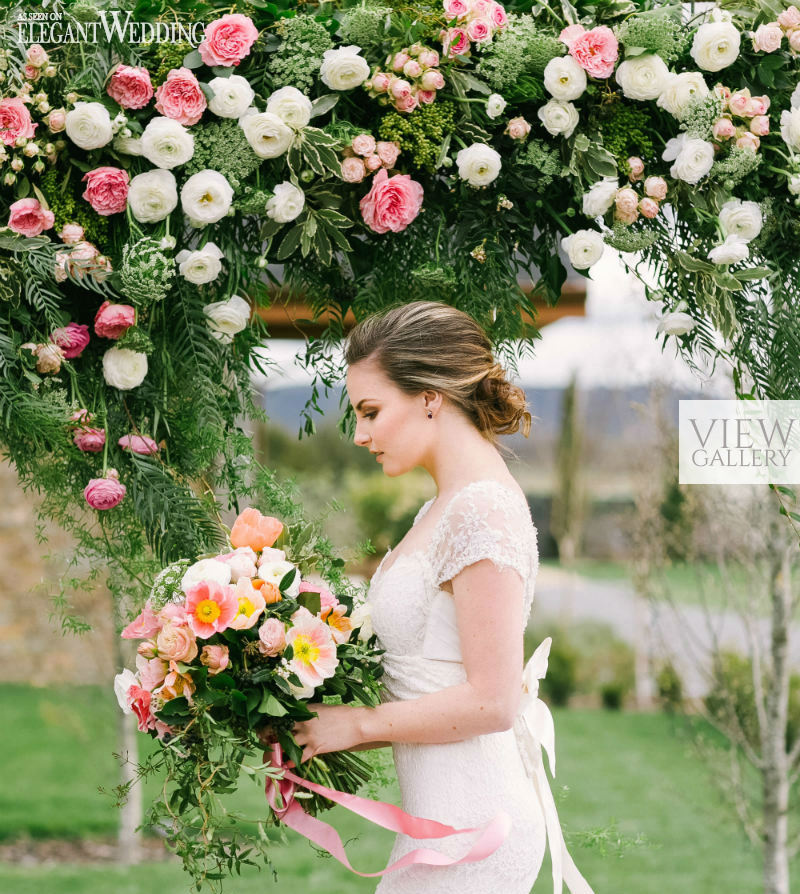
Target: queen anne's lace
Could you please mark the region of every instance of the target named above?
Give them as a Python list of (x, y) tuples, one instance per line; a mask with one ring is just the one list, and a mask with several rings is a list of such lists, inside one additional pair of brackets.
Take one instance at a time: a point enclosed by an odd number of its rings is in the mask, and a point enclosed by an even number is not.
[[(407, 553), (390, 553), (372, 579), (369, 596), (373, 625), (384, 654), (386, 700), (410, 699), (464, 682), (467, 677), (460, 656), (452, 596), (440, 587), (467, 566), (487, 558), (501, 568), (513, 568), (525, 582), (524, 618), (527, 623), (538, 566), (537, 536), (526, 502), (519, 492), (494, 480), (472, 482), (450, 499), (425, 548)], [(512, 831), (497, 852), (480, 862), (448, 867), (410, 866), (383, 876), (375, 894), (488, 894), (497, 890), (509, 894), (528, 894), (541, 867), (546, 841), (544, 821), (531, 779), (526, 774), (513, 729), (443, 745), (394, 743), (393, 753), (405, 811), (463, 828), (482, 826), (502, 808), (512, 817)], [(451, 854), (463, 854), (475, 834), (444, 839), (414, 839), (398, 834), (390, 862), (421, 846)], [(415, 525), (434, 503), (431, 499), (418, 512)]]

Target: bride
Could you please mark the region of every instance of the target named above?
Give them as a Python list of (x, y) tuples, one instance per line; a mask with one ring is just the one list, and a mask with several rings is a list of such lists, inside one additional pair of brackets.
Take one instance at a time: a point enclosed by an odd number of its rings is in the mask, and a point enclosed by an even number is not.
[[(356, 414), (355, 443), (369, 450), (391, 478), (422, 466), (436, 482), (437, 496), (423, 505), (403, 540), (385, 556), (370, 583), (369, 602), (373, 626), (384, 654), (385, 696), (377, 707), (314, 704), (318, 716), (293, 728), (305, 760), (326, 752), (392, 746), (404, 811), (463, 829), (485, 825), (501, 810), (512, 819), (504, 843), (483, 860), (446, 866), (407, 865), (383, 876), (375, 894), (528, 894), (539, 873), (549, 836), (556, 892), (562, 892), (562, 876), (572, 894), (593, 894), (566, 851), (542, 759), (544, 747), (554, 768), (552, 721), (545, 705), (535, 697), (551, 643), (546, 639), (523, 673), (523, 634), (531, 607), (538, 560), (536, 533), (525, 496), (510, 473), (496, 445), (497, 435), (531, 429), (523, 391), (507, 381), (483, 330), (466, 314), (441, 303), (419, 301), (368, 318), (354, 328), (346, 341), (347, 392)], [(442, 839), (414, 839), (398, 833), (390, 861), (418, 848), (430, 848), (454, 857), (466, 853), (476, 834), (467, 832)]]

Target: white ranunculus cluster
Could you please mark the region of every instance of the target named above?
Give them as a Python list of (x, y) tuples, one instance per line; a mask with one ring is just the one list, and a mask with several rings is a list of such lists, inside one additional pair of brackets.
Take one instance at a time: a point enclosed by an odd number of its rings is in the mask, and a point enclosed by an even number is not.
[(716, 72), (731, 65), (738, 58), (740, 49), (741, 35), (737, 28), (729, 21), (711, 21), (701, 25), (695, 33), (690, 52), (698, 67), (706, 71)]
[(698, 323), (684, 310), (687, 306), (686, 302), (680, 302), (676, 307), (674, 311), (666, 314), (661, 319), (657, 328), (657, 333), (664, 333), (668, 335), (684, 335), (691, 331)]
[(287, 561), (269, 561), (261, 564), (258, 570), (258, 577), (278, 587), (281, 581), (287, 574), (293, 570), (296, 572), (291, 584), (283, 591), (291, 598), (295, 598), (299, 593), (299, 589), (301, 581), (301, 576), (296, 567), (291, 563)]
[(277, 116), (287, 125), (298, 131), (308, 125), (311, 117), (312, 107), (311, 100), (300, 90), (292, 86), (285, 86), (271, 93), (267, 101), (266, 112)]
[(780, 125), (781, 136), (788, 147), (794, 151), (800, 151), (800, 107), (794, 107), (781, 112)]
[(141, 384), (147, 374), (148, 368), (147, 355), (127, 348), (113, 347), (105, 352), (102, 362), (104, 378), (107, 384), (120, 390), (130, 390)]
[(143, 223), (153, 223), (163, 220), (176, 208), (178, 203), (177, 182), (171, 171), (157, 168), (134, 176), (130, 182), (127, 197), (128, 204), (135, 219)]
[(143, 156), (143, 151), (141, 141), (141, 137), (127, 136), (120, 133), (114, 138), (113, 144), (113, 148), (117, 153), (135, 156)]
[(472, 187), (483, 187), (491, 183), (497, 178), (502, 166), (501, 156), (496, 150), (484, 143), (474, 143), (458, 151), (456, 162), (460, 178), (467, 181)]
[(173, 119), (161, 116), (157, 116), (150, 120), (145, 128), (141, 138), (142, 155), (158, 168), (169, 169), (187, 163), (194, 155), (194, 138), (188, 129)]
[(200, 227), (217, 222), (227, 215), (231, 207), (234, 193), (233, 189), (224, 175), (217, 171), (207, 169), (190, 176), (181, 190), (181, 205), (192, 226)]
[(364, 83), (370, 75), (370, 68), (368, 62), (359, 54), (361, 48), (357, 46), (344, 46), (338, 48), (325, 51), (320, 70), (320, 78), (325, 85), (331, 89), (341, 91), (354, 89)]
[(243, 131), (248, 142), (256, 154), (261, 158), (275, 158), (284, 154), (290, 147), (294, 138), (294, 132), (280, 117), (273, 113), (267, 112), (259, 113), (254, 110), (248, 110), (243, 117), (239, 119), (239, 124)]
[(66, 113), (65, 122), (65, 130), (67, 135), (74, 144), (87, 151), (100, 148), (108, 144), (114, 136), (114, 132), (109, 112), (105, 106), (98, 102), (87, 102), (79, 101)]
[(219, 117), (234, 119), (239, 119), (250, 106), (254, 97), (254, 92), (247, 79), (239, 75), (232, 75), (228, 77), (216, 77), (208, 83), (215, 96), (208, 102), (209, 110)]
[(232, 575), (231, 567), (224, 562), (213, 558), (198, 560), (187, 569), (181, 581), (181, 589), (186, 593), (194, 585), (205, 581), (212, 582), (225, 586), (230, 583)]
[(761, 231), (763, 223), (763, 217), (759, 204), (752, 201), (743, 201), (739, 199), (731, 199), (722, 206), (719, 215), (720, 225), (725, 236), (735, 236), (748, 243), (757, 237)]
[(297, 218), (305, 206), (305, 196), (303, 190), (288, 181), (284, 181), (273, 188), (274, 195), (267, 200), (266, 207), (266, 212), (269, 217), (279, 223), (287, 223)]
[(625, 60), (618, 67), (615, 73), (615, 78), (626, 98), (637, 100), (650, 100), (657, 99), (667, 86), (670, 79), (670, 73), (666, 64), (661, 57), (653, 53), (645, 53)]
[(565, 102), (577, 99), (583, 94), (587, 86), (587, 75), (583, 68), (570, 56), (552, 58), (547, 64), (544, 70), (544, 86), (554, 99)]
[(604, 251), (604, 243), (602, 235), (597, 230), (581, 229), (561, 239), (561, 247), (567, 254), (572, 265), (576, 269), (587, 269), (599, 261)]
[(582, 208), (584, 215), (591, 218), (599, 217), (605, 214), (613, 205), (619, 186), (617, 178), (613, 177), (607, 177), (591, 186), (588, 192), (583, 195)]
[(679, 120), (683, 117), (688, 107), (694, 100), (708, 96), (709, 90), (701, 72), (682, 72), (670, 76), (657, 101), (658, 105)]
[(546, 130), (553, 136), (561, 135), (566, 138), (572, 135), (579, 121), (578, 111), (572, 102), (553, 99), (538, 109), (537, 114)]
[(674, 161), (669, 173), (672, 177), (691, 184), (696, 184), (709, 173), (714, 161), (714, 148), (712, 143), (698, 138), (690, 138), (687, 133), (682, 133), (677, 137), (669, 140), (661, 158), (666, 161)]
[(712, 263), (720, 265), (726, 265), (736, 263), (745, 260), (749, 255), (749, 248), (746, 240), (736, 234), (732, 234), (727, 236), (724, 242), (709, 251), (708, 258)]
[(197, 285), (206, 284), (215, 280), (221, 271), (221, 260), (225, 257), (222, 251), (214, 242), (208, 242), (201, 248), (193, 251), (185, 250), (180, 251), (174, 258), (179, 267), (179, 272), (187, 281)]
[(248, 324), (251, 310), (249, 303), (237, 295), (235, 295), (225, 301), (210, 303), (203, 308), (212, 335), (223, 344), (230, 344), (233, 340), (234, 335), (244, 330)]
[(503, 96), (497, 93), (493, 93), (488, 97), (486, 110), (487, 114), (490, 119), (495, 119), (501, 115), (507, 106), (507, 103)]

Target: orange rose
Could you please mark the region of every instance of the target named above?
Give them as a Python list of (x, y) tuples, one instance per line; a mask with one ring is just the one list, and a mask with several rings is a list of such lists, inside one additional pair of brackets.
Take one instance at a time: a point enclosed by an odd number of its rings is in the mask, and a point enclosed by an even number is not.
[(250, 547), (254, 550), (259, 551), (267, 547), (271, 547), (280, 535), (283, 529), (283, 524), (278, 519), (268, 516), (263, 516), (256, 508), (248, 508), (241, 513), (236, 520), (231, 531), (230, 541), (234, 548)]

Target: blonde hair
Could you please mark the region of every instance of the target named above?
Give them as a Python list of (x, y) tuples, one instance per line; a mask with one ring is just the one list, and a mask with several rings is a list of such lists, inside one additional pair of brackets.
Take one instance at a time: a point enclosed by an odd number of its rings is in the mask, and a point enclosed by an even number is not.
[(485, 437), (494, 443), (498, 435), (515, 433), (521, 429), (525, 437), (529, 436), (531, 420), (523, 390), (507, 380), (505, 371), (493, 355), (491, 343), (483, 329), (466, 313), (443, 303), (432, 301), (416, 301), (368, 316), (349, 332), (345, 345), (345, 358), (348, 366), (369, 358), (375, 359), (384, 373), (404, 393), (415, 396), (428, 389), (440, 392), (465, 414)]

